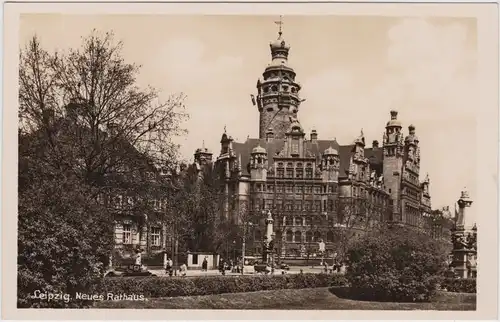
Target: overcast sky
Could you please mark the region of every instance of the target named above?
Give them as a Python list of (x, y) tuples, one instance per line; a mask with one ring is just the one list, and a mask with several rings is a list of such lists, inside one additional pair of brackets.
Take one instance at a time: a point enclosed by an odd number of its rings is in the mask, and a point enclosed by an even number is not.
[[(337, 139), (340, 144), (351, 144), (363, 127), (368, 146), (375, 139), (380, 141), (391, 109), (397, 109), (406, 135), (408, 125), (414, 124), (421, 148), (421, 179), (429, 172), (433, 207), (449, 205), (452, 209), (465, 185), (474, 199), (476, 159), (472, 149), (476, 144), (476, 107), (478, 103), (476, 76), (476, 23), (475, 19), (431, 18), (425, 19), (361, 16), (284, 16), (284, 37), (291, 46), (289, 61), (303, 87), (301, 94), (306, 100), (301, 106), (298, 116), (307, 133), (313, 128), (317, 129), (320, 139)], [(240, 16), (92, 15), (21, 15), (20, 41), (22, 46), (36, 33), (47, 50), (52, 50), (78, 46), (82, 36), (88, 35), (94, 28), (100, 31), (114, 31), (117, 39), (124, 42), (124, 59), (143, 65), (139, 81), (142, 86), (151, 85), (161, 90), (163, 98), (174, 92), (184, 92), (188, 97), (186, 102), (191, 118), (184, 126), (189, 130), (188, 137), (180, 139), (182, 155), (191, 160), (195, 149), (204, 143), (217, 156), (220, 150), (219, 140), (225, 124), (229, 134), (239, 141), (258, 136), (258, 111), (251, 103), (250, 94), (254, 94), (257, 80), (270, 60), (269, 42), (277, 38), (276, 16)], [(475, 220), (474, 204), (470, 212), (469, 224)]]

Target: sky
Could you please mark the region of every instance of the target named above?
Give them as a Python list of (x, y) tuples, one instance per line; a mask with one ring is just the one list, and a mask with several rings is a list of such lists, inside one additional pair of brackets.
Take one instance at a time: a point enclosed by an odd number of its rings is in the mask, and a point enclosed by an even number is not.
[[(421, 149), (421, 180), (429, 173), (433, 208), (450, 206), (451, 211), (465, 186), (474, 200), (476, 188), (476, 156), (469, 150), (476, 145), (476, 108), (479, 103), (477, 79), (477, 39), (476, 20), (471, 18), (435, 17), (412, 18), (375, 16), (283, 16), (283, 37), (291, 45), (289, 64), (297, 74), (296, 80), (302, 85), (301, 96), (307, 100), (301, 104), (298, 117), (306, 132), (316, 129), (320, 139), (336, 139), (341, 144), (351, 144), (363, 128), (368, 147), (374, 139), (381, 142), (390, 110), (397, 110), (406, 136), (410, 123), (415, 126)], [(48, 51), (80, 46), (82, 36), (89, 35), (93, 28), (102, 32), (113, 31), (117, 40), (124, 41), (123, 56), (126, 61), (143, 65), (138, 79), (139, 87), (150, 85), (160, 90), (163, 99), (174, 93), (182, 92), (187, 96), (186, 105), (191, 118), (183, 124), (189, 135), (178, 139), (183, 157), (191, 161), (195, 149), (204, 145), (214, 152), (214, 159), (220, 152), (220, 139), (225, 127), (236, 141), (244, 141), (248, 137), (258, 137), (258, 110), (251, 102), (250, 94), (256, 94), (256, 83), (267, 65), (271, 61), (269, 43), (277, 38), (277, 16), (256, 15), (238, 16), (101, 15), (34, 14), (20, 16), (20, 46), (24, 45), (35, 33)], [(469, 211), (468, 225), (475, 221), (474, 204)]]

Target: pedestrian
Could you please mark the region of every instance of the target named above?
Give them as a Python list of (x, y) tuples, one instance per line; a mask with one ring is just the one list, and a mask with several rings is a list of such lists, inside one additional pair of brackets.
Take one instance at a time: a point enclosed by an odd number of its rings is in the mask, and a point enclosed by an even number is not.
[(185, 277), (187, 273), (187, 266), (184, 262), (180, 267), (180, 272), (182, 277)]
[(222, 275), (225, 275), (225, 262), (223, 258), (220, 258), (218, 267), (219, 271)]
[(173, 263), (171, 259), (169, 258), (167, 259), (166, 268), (166, 272), (169, 276), (173, 276)]
[(208, 268), (208, 264), (207, 257), (206, 255), (202, 263), (202, 271), (205, 271), (206, 272)]
[(327, 273), (328, 273), (328, 265), (326, 261), (324, 261), (324, 272)]

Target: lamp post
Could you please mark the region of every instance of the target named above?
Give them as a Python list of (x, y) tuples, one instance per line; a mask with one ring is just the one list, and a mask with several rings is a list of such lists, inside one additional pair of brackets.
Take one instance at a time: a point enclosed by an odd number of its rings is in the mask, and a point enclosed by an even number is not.
[(233, 240), (233, 260), (236, 264), (236, 242), (237, 241)]
[(247, 226), (252, 226), (252, 223), (247, 223), (246, 220), (243, 224), (243, 228), (242, 245), (242, 268), (241, 272), (242, 276), (244, 274), (245, 258), (246, 242), (246, 238)]

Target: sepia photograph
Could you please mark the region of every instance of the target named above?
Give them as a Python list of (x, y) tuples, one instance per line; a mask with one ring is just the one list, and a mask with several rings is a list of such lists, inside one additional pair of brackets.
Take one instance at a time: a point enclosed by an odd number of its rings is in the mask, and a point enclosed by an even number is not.
[[(474, 15), (340, 14), (294, 14), (285, 11), (268, 13), (210, 14), (44, 12), (19, 14), (17, 32), (17, 91), (11, 96), (17, 99), (17, 173), (17, 246), (14, 296), (17, 309), (124, 309), (332, 311), (477, 311), (479, 280), (487, 259), (480, 254), (498, 254), (498, 244), (477, 243), (482, 234), (497, 234), (497, 209), (484, 206), (496, 204), (496, 199), (487, 200), (479, 177), (498, 178), (497, 170), (485, 164), (475, 149), (489, 149), (488, 164), (496, 165), (498, 145), (487, 147), (480, 129), (481, 97), (487, 97), (481, 81), (480, 24)], [(497, 107), (489, 115), (498, 123)], [(498, 136), (497, 127), (489, 131)]]

